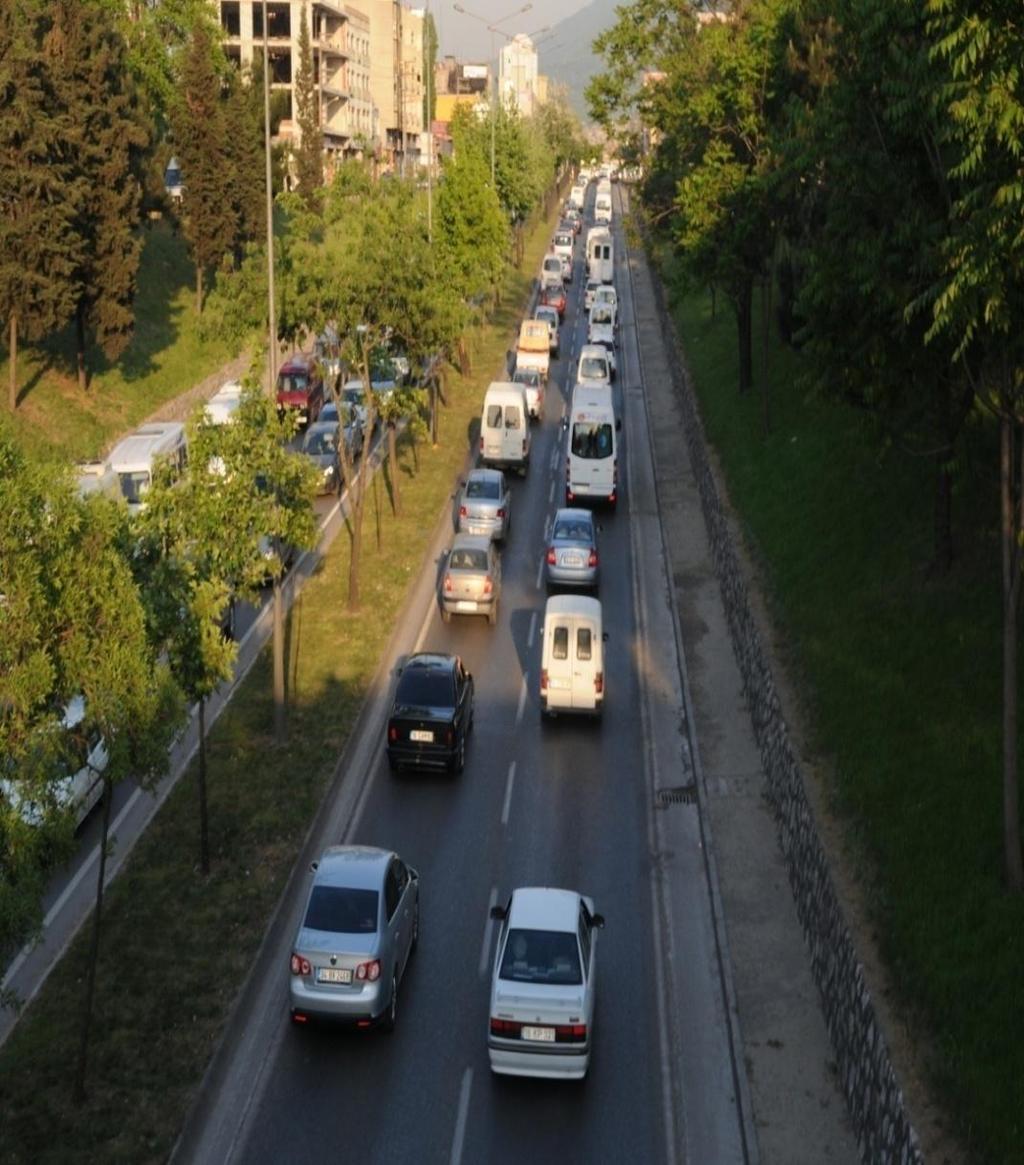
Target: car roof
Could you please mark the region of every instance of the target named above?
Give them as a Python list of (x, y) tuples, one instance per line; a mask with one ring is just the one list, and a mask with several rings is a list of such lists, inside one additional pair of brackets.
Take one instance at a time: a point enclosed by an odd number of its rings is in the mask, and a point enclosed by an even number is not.
[(450, 670), (455, 664), (457, 657), (451, 654), (434, 652), (420, 652), (412, 655), (407, 659), (402, 668), (403, 672), (411, 668)]
[(339, 429), (339, 421), (332, 419), (319, 420), (310, 425), (306, 431), (306, 439), (313, 435), (326, 431), (335, 432)]
[(316, 884), (356, 888), (379, 889), (384, 871), (393, 855), (391, 851), (369, 846), (333, 846), (323, 851), (315, 875)]
[(604, 345), (594, 344), (584, 344), (580, 350), (580, 358), (588, 357), (599, 357), (608, 360), (608, 355), (607, 350)]
[(281, 373), (299, 370), (307, 371), (311, 369), (315, 362), (313, 357), (302, 353), (298, 353), (288, 358), (280, 367), (279, 372)]
[(600, 621), (602, 611), (600, 601), (590, 596), (570, 594), (557, 594), (548, 598), (545, 609), (545, 614), (566, 615), (580, 615)]
[(516, 928), (575, 932), (577, 928), (581, 895), (577, 892), (564, 889), (545, 887), (522, 887), (513, 891), (508, 919), (509, 926)]

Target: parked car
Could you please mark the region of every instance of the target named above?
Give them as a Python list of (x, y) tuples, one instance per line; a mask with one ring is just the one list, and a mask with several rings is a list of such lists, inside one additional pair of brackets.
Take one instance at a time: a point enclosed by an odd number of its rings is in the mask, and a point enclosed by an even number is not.
[(546, 556), (547, 582), (549, 586), (571, 586), (597, 589), (599, 576), (599, 557), (597, 541), (597, 525), (591, 510), (565, 506), (556, 511)]
[(541, 304), (536, 307), (534, 314), (535, 319), (546, 321), (549, 326), (549, 349), (551, 357), (558, 358), (560, 341), (559, 330), (559, 316), (555, 308), (545, 304)]
[(280, 368), (277, 379), (277, 405), (280, 414), (288, 410), (296, 410), (302, 423), (306, 425), (316, 422), (324, 402), (324, 380), (322, 367), (313, 356), (300, 353), (292, 356)]
[(376, 1024), (388, 1032), (395, 1028), (398, 988), (419, 934), (419, 875), (395, 853), (373, 847), (333, 845), (311, 864), (313, 878), (290, 958), (289, 1001), (292, 1021), (303, 1024), (312, 1019), (327, 1019), (367, 1027)]
[(564, 286), (560, 283), (546, 286), (541, 289), (538, 304), (552, 306), (557, 312), (560, 320), (564, 318), (567, 303), (567, 299)]
[(342, 476), (338, 444), (339, 440), (340, 427), (337, 421), (325, 421), (321, 420), (309, 426), (303, 438), (301, 452), (313, 462), (320, 472), (318, 484), (318, 493), (340, 493), (342, 488)]
[(514, 890), (506, 905), (492, 907), (491, 918), (502, 922), (492, 977), (489, 1013), (488, 1053), (491, 1069), (496, 1074), (568, 1079), (584, 1078), (592, 1051), (595, 1002), (597, 932), (606, 925), (603, 916), (595, 912), (593, 900), (573, 890), (544, 887), (524, 887)]
[(505, 540), (510, 526), (511, 494), (503, 472), (495, 469), (478, 468), (471, 471), (463, 484), (459, 499), (458, 530), (463, 533), (486, 536), (496, 541)]
[(496, 624), (501, 590), (501, 562), (491, 538), (460, 533), (456, 535), (448, 554), (441, 588), (441, 614), (444, 622), (450, 622), (452, 614), (486, 614), (490, 625)]
[(390, 768), (394, 773), (407, 766), (417, 768), (443, 768), (458, 774), (464, 769), (466, 741), (473, 725), (474, 703), (474, 680), (458, 656), (429, 653), (412, 655), (401, 669), (387, 727), (387, 755)]

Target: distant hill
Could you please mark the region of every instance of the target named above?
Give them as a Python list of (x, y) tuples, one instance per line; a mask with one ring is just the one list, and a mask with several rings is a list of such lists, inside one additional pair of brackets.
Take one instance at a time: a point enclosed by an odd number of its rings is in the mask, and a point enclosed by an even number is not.
[(539, 71), (555, 82), (567, 86), (571, 105), (585, 122), (590, 119), (583, 96), (584, 89), (591, 77), (601, 69), (602, 59), (593, 54), (592, 43), (597, 36), (615, 23), (617, 7), (624, 6), (626, 0), (592, 0), (591, 3), (552, 27), (551, 38), (538, 45)]

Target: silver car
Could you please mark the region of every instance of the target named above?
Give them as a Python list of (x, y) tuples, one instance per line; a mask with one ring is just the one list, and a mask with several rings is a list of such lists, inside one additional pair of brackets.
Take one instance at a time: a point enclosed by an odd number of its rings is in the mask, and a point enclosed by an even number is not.
[(373, 847), (336, 845), (325, 850), (318, 862), (312, 862), (313, 881), (290, 959), (289, 997), (292, 1020), (298, 1024), (319, 1018), (351, 1023), (358, 1027), (377, 1025), (390, 1032), (395, 1026), (398, 987), (419, 935), (419, 874), (394, 853)]
[(501, 562), (491, 538), (460, 533), (456, 535), (449, 553), (442, 582), (440, 599), (442, 620), (449, 623), (453, 614), (486, 614), (491, 625), (496, 624), (501, 587)]
[(591, 510), (579, 508), (560, 508), (555, 514), (546, 557), (546, 577), (549, 586), (571, 586), (597, 589), (599, 580), (599, 557), (597, 539), (598, 528)]
[(488, 1051), (491, 1070), (499, 1074), (580, 1080), (587, 1073), (592, 1046), (595, 997), (597, 932), (605, 925), (603, 917), (595, 912), (593, 900), (571, 890), (543, 887), (523, 887), (514, 891), (506, 907), (493, 906), (490, 917), (502, 922), (492, 980), (489, 1019)]
[(506, 538), (510, 525), (510, 508), (511, 496), (503, 471), (482, 468), (471, 471), (465, 482), (459, 499), (458, 530), (463, 533), (486, 536), (500, 542)]

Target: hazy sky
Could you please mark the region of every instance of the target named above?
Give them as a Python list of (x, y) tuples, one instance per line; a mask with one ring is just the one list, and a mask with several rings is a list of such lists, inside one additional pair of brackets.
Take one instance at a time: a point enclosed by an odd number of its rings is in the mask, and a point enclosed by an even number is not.
[[(487, 24), (495, 24), (510, 35), (521, 32), (531, 34), (540, 29), (552, 26), (588, 4), (591, 0), (534, 0), (529, 10), (519, 15), (513, 16), (528, 0), (515, 0), (457, 0), (474, 17), (454, 11), (454, 0), (430, 0), (429, 7), (438, 29), (441, 55), (451, 54), (463, 59), (486, 61), (491, 55), (492, 34), (487, 29)], [(495, 33), (493, 40), (495, 54), (505, 42), (505, 37)]]

